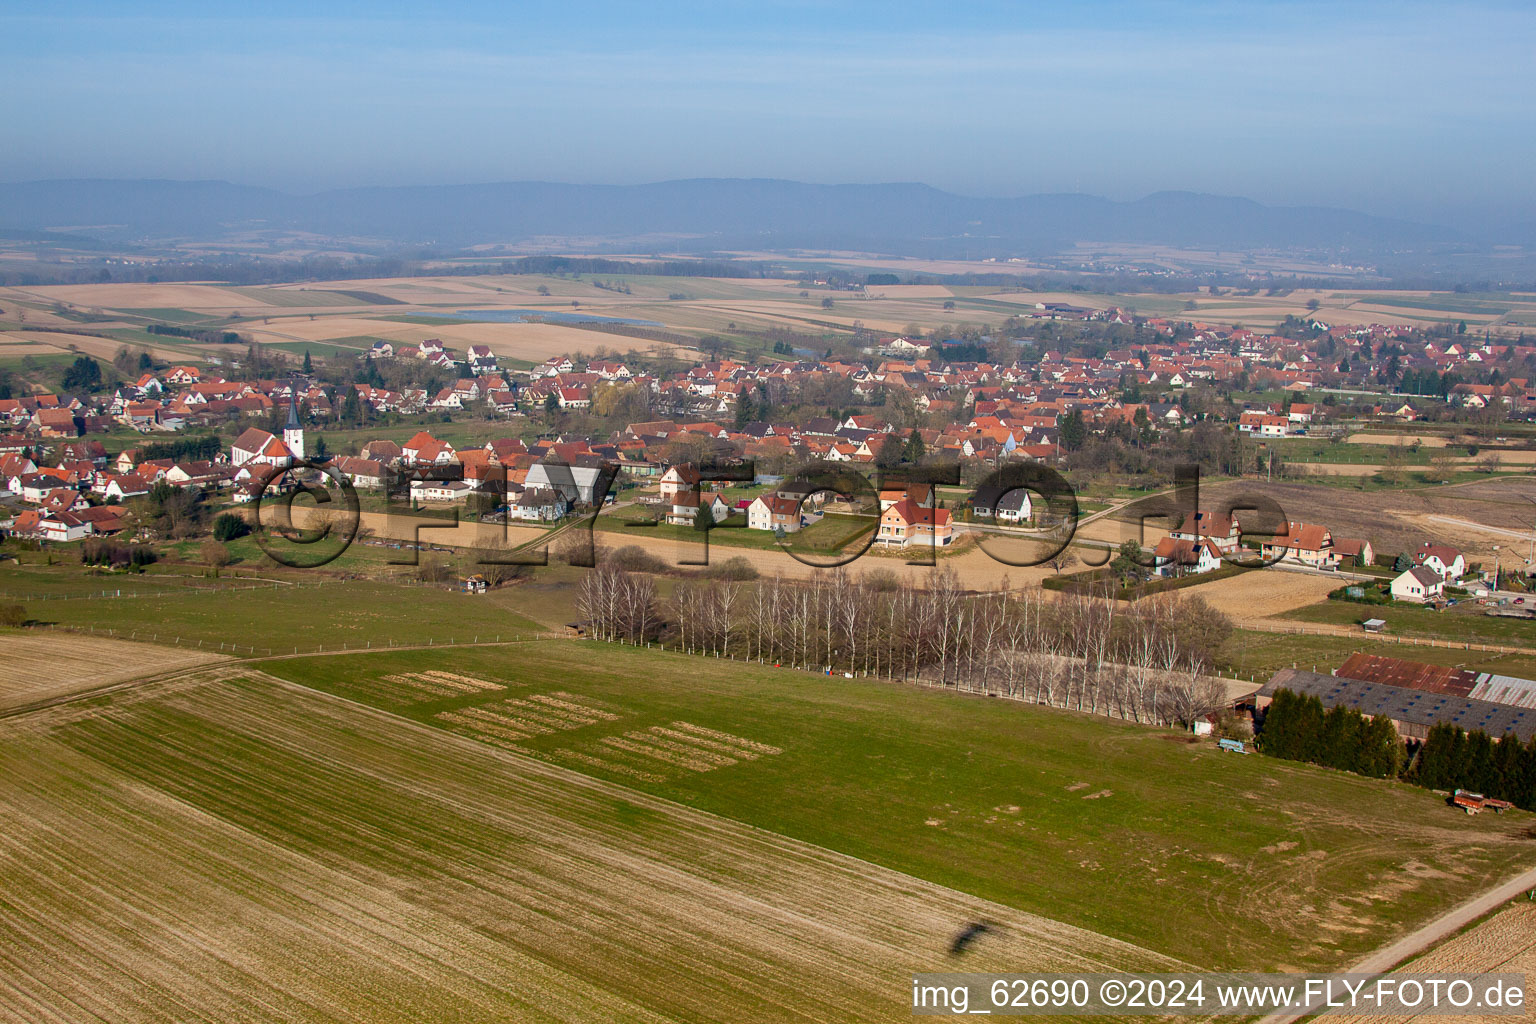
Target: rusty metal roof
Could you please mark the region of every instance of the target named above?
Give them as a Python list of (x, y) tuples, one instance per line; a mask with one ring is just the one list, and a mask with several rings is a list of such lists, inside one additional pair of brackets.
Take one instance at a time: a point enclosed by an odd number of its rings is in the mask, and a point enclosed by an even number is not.
[(1468, 670), (1427, 664), (1383, 656), (1355, 653), (1349, 657), (1336, 673), (1341, 677), (1425, 691), (1451, 694), (1462, 697), (1470, 696), (1478, 681), (1478, 674)]
[(1536, 708), (1536, 680), (1434, 665), (1387, 657), (1356, 653), (1346, 660), (1336, 674), (1341, 677), (1431, 692), (1448, 694), (1525, 708)]

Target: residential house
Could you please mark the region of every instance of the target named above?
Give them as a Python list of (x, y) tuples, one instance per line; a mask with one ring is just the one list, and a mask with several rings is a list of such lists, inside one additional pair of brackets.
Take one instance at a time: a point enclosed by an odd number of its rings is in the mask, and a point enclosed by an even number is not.
[(94, 528), (91, 522), (71, 512), (53, 512), (42, 515), (37, 524), (37, 531), (43, 539), (59, 542), (71, 542), (81, 540), (93, 533)]
[(915, 504), (925, 508), (933, 508), (935, 503), (935, 490), (931, 484), (919, 483), (891, 489), (884, 489), (879, 492), (880, 509), (882, 512), (903, 500), (910, 500)]
[(801, 505), (798, 499), (770, 492), (758, 496), (747, 506), (747, 526), (751, 529), (788, 533), (796, 532), (802, 528), (805, 518), (801, 511)]
[(384, 486), (388, 471), (380, 461), (360, 457), (346, 456), (339, 456), (332, 460), (328, 468), (332, 468), (344, 476), (356, 487), (379, 488)]
[(1223, 556), (1233, 553), (1238, 549), (1241, 536), (1241, 527), (1237, 515), (1220, 515), (1203, 511), (1189, 512), (1178, 529), (1171, 531), (1169, 535), (1175, 539), (1195, 542), (1209, 539)]
[(412, 501), (439, 503), (461, 501), (476, 489), (473, 485), (461, 479), (452, 480), (411, 480), (409, 491)]
[(454, 448), (446, 442), (438, 440), (425, 431), (420, 431), (401, 446), (401, 459), (408, 464), (423, 465), (445, 465), (453, 461)]
[(907, 546), (918, 545), (940, 547), (949, 545), (954, 537), (949, 510), (928, 508), (918, 505), (907, 499), (903, 499), (885, 510), (881, 515), (876, 541), (886, 546)]
[(1207, 537), (1198, 540), (1182, 539), (1171, 535), (1161, 539), (1154, 550), (1154, 573), (1159, 576), (1170, 577), (1200, 574), (1220, 568), (1223, 554), (1213, 539)]
[(1288, 417), (1260, 413), (1246, 412), (1241, 414), (1239, 421), (1239, 431), (1246, 434), (1264, 437), (1284, 437), (1289, 434), (1291, 421)]
[(507, 515), (509, 519), (536, 521), (554, 521), (564, 517), (569, 509), (568, 503), (559, 492), (551, 488), (540, 488), (528, 487), (508, 502)]
[(1466, 563), (1462, 554), (1456, 549), (1447, 545), (1426, 541), (1412, 556), (1414, 564), (1431, 569), (1446, 580), (1454, 582), (1466, 573)]
[(1409, 568), (1390, 583), (1390, 593), (1395, 600), (1417, 603), (1425, 603), (1439, 600), (1443, 595), (1444, 578), (1437, 572), (1425, 566), (1420, 565)]
[(679, 494), (697, 491), (701, 480), (701, 473), (691, 462), (669, 466), (659, 479), (659, 496), (666, 502)]
[(1290, 521), (1284, 534), (1266, 538), (1261, 542), (1261, 553), (1264, 559), (1273, 563), (1287, 562), (1317, 569), (1337, 569), (1340, 556), (1335, 550), (1331, 532), (1321, 525)]

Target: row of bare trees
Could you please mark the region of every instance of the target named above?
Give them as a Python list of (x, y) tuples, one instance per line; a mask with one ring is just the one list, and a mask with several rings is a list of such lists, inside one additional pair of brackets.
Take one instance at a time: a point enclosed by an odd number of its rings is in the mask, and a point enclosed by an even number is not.
[(777, 577), (749, 582), (679, 579), (669, 600), (658, 601), (652, 576), (608, 565), (584, 576), (579, 608), (596, 638), (629, 643), (663, 642), (689, 653), (938, 685), (1154, 724), (1187, 722), (1222, 705), (1223, 686), (1209, 673), (1215, 652), (1231, 631), (1230, 622), (1201, 598), (1162, 594), (1129, 604), (1104, 595), (1067, 594), (1052, 598), (1040, 589), (982, 594), (965, 593), (952, 570), (936, 572), (924, 587), (896, 587), (840, 569), (812, 582)]

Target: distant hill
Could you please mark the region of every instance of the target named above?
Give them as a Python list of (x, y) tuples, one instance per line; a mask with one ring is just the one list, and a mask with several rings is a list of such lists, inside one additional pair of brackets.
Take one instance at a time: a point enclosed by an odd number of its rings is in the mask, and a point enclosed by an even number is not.
[(1046, 194), (1007, 199), (969, 198), (919, 184), (821, 185), (769, 179), (693, 179), (632, 186), (609, 186), (524, 182), (473, 185), (341, 189), (303, 196), (215, 181), (122, 180), (63, 180), (0, 184), (0, 224), (19, 230), (56, 230), (117, 241), (209, 240), (259, 230), (303, 231), (329, 237), (450, 246), (556, 238), (594, 242), (663, 238), (670, 249), (864, 249), (899, 254), (1048, 252), (1076, 242), (1147, 243), (1227, 249), (1315, 249), (1385, 252), (1471, 241), (1453, 229), (1377, 217), (1343, 209), (1267, 206), (1247, 199), (1165, 191), (1128, 203), (1079, 194)]

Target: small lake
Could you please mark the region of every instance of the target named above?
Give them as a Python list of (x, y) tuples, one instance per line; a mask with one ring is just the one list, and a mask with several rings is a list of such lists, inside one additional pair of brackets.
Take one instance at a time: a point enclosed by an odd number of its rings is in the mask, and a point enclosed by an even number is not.
[(665, 327), (660, 321), (606, 316), (576, 311), (526, 309), (490, 309), (486, 310), (462, 310), (451, 312), (428, 312), (421, 315), (437, 318), (483, 322), (512, 323), (542, 322), (560, 324), (575, 324), (588, 323), (654, 327)]

